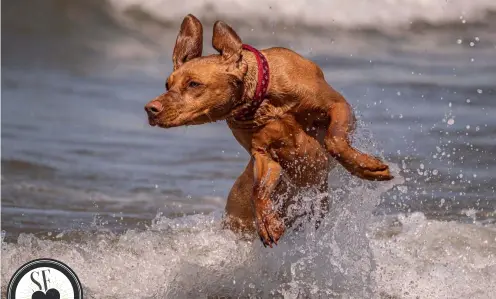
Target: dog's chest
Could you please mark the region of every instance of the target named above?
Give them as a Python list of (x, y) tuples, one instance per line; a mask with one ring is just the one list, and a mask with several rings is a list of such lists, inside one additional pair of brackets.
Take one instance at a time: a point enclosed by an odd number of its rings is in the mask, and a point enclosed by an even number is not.
[(326, 114), (319, 111), (302, 111), (294, 115), (295, 119), (300, 125), (303, 131), (308, 135), (316, 139), (322, 145), (324, 144), (324, 140), (330, 120)]
[(317, 184), (323, 180), (327, 175), (330, 164), (329, 157), (324, 147), (314, 138), (305, 133), (297, 124), (286, 130), (281, 130), (281, 134), (274, 139), (269, 151), (273, 159), (279, 163), (293, 183), (301, 186)]

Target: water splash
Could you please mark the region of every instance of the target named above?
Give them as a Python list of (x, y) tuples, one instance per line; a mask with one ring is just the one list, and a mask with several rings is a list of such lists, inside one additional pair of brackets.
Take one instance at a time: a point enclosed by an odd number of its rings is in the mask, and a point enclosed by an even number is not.
[(174, 219), (158, 216), (146, 230), (129, 230), (123, 234), (102, 231), (79, 233), (66, 233), (63, 240), (45, 240), (29, 234), (21, 234), (16, 243), (2, 243), (2, 272), (3, 286), (14, 270), (24, 262), (41, 256), (59, 259), (69, 264), (79, 276), (89, 298), (120, 298), (124, 297), (145, 298), (165, 298), (244, 295), (251, 296), (293, 298), (344, 297), (370, 298), (375, 289), (373, 279), (374, 263), (366, 231), (370, 221), (371, 212), (379, 200), (379, 195), (399, 181), (377, 184), (365, 183), (342, 172), (343, 180), (352, 182), (330, 192), (334, 209), (317, 232), (310, 223), (301, 230), (289, 231), (275, 249), (264, 248), (259, 241), (244, 240), (221, 228), (221, 213), (188, 216)]

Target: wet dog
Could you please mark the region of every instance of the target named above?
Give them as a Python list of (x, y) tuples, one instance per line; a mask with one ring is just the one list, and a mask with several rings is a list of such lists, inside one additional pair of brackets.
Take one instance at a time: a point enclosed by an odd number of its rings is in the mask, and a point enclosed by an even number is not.
[[(235, 182), (228, 196), (224, 225), (237, 232), (257, 232), (263, 244), (271, 247), (278, 242), (285, 230), (296, 219), (286, 212), (300, 190), (312, 188), (325, 194), (328, 190), (327, 175), (336, 161), (354, 175), (367, 180), (392, 180), (388, 166), (379, 160), (352, 147), (350, 137), (354, 129), (355, 119), (351, 108), (345, 99), (326, 82), (322, 70), (313, 62), (288, 49), (276, 47), (260, 51), (243, 43), (234, 30), (224, 22), (218, 21), (214, 24), (212, 44), (219, 54), (202, 57), (203, 37), (203, 27), (199, 20), (191, 14), (183, 19), (173, 53), (173, 71), (166, 81), (166, 92), (149, 102), (145, 107), (150, 125), (166, 128), (188, 125), (196, 125), (225, 119), (236, 139), (252, 157), (245, 169)], [(315, 201), (315, 216), (320, 219), (329, 210), (329, 199), (325, 196)]]

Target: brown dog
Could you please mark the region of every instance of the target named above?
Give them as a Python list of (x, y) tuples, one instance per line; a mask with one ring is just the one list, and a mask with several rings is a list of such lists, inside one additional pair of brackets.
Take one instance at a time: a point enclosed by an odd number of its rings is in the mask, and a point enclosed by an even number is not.
[[(231, 190), (227, 202), (224, 224), (235, 231), (252, 232), (256, 229), (264, 245), (277, 244), (284, 231), (297, 217), (287, 212), (297, 193), (306, 188), (312, 188), (324, 193), (328, 193), (327, 176), (335, 160), (354, 175), (367, 180), (388, 180), (392, 178), (388, 167), (378, 159), (358, 151), (351, 146), (349, 136), (353, 131), (355, 119), (350, 106), (343, 97), (326, 82), (322, 71), (317, 65), (294, 52), (284, 48), (270, 48), (260, 52), (244, 44), (230, 26), (218, 20), (214, 25), (212, 45), (221, 54), (202, 57), (203, 31), (200, 21), (190, 14), (183, 20), (173, 53), (173, 71), (166, 82), (166, 92), (145, 105), (150, 125), (166, 128), (188, 125), (194, 125), (226, 119), (236, 139), (251, 155), (251, 159)], [(320, 218), (329, 208), (328, 198), (324, 197), (318, 201), (315, 210)]]

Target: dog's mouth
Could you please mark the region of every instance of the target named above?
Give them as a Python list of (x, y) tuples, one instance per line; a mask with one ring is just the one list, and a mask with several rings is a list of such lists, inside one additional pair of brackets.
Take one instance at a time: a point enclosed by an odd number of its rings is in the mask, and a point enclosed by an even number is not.
[(167, 125), (161, 121), (156, 117), (150, 117), (152, 116), (148, 117), (148, 121), (149, 125), (153, 127), (157, 126), (161, 128), (168, 128), (172, 126), (168, 125)]
[(176, 118), (172, 116), (164, 114), (165, 113), (160, 113), (155, 115), (149, 114), (148, 115), (148, 121), (149, 125), (153, 127), (157, 126), (163, 128), (169, 128), (174, 126), (173, 120)]
[(148, 120), (149, 125), (153, 127), (157, 126), (161, 128), (169, 128), (172, 126), (165, 124), (156, 118), (152, 117), (149, 117)]
[(157, 124), (155, 119), (151, 117), (148, 117), (148, 121), (150, 126), (155, 127)]
[(148, 124), (153, 127), (157, 126), (159, 123), (156, 117), (150, 117), (152, 116), (148, 117)]
[(149, 125), (153, 127), (157, 126), (161, 128), (169, 128), (181, 126), (196, 125), (215, 122), (227, 118), (230, 114), (230, 112), (223, 117), (211, 117), (208, 112), (204, 111), (199, 112), (191, 113), (186, 116), (181, 114), (173, 116), (169, 115), (164, 115), (161, 113), (157, 115), (148, 115), (148, 121)]
[(157, 127), (166, 129), (180, 126), (186, 124), (180, 123), (178, 122), (177, 118), (175, 118), (171, 120), (165, 118), (161, 115), (156, 115), (158, 116), (150, 116), (148, 117), (148, 121), (149, 125), (153, 127)]

